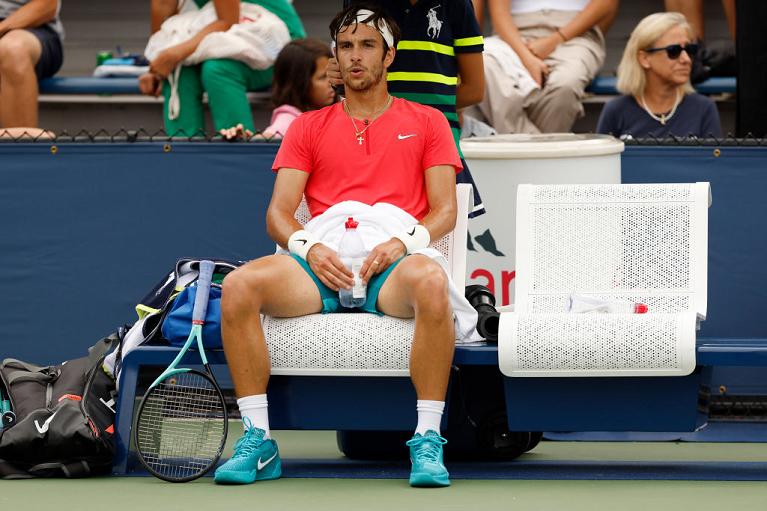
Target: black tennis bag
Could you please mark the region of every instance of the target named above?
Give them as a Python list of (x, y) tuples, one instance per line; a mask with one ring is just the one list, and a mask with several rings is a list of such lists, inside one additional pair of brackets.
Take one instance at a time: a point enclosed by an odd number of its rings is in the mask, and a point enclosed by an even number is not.
[(115, 382), (102, 368), (103, 357), (114, 348), (118, 348), (124, 334), (123, 328), (101, 340), (88, 350), (90, 355), (56, 365), (43, 367), (13, 359), (5, 359), (0, 365), (0, 375), (2, 382), (3, 427), (0, 431), (0, 478), (15, 479), (38, 477), (79, 477), (109, 473), (114, 455)]

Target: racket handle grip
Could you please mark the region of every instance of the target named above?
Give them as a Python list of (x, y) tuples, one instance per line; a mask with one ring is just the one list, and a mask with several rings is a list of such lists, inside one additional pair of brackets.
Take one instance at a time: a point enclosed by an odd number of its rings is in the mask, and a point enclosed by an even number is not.
[(211, 282), (215, 264), (209, 260), (200, 260), (199, 276), (197, 282), (197, 287), (193, 312), (193, 323), (200, 323), (204, 322), (207, 310)]

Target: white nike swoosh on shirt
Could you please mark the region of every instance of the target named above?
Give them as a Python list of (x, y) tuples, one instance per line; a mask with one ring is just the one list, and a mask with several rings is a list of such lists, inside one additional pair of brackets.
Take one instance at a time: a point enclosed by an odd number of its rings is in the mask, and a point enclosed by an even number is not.
[(417, 136), (417, 134), (405, 134), (407, 135), (398, 134), (398, 138), (399, 140), (403, 140), (409, 138)]
[(261, 459), (260, 457), (257, 463), (257, 470), (261, 470), (273, 460), (276, 458), (277, 454), (276, 452), (274, 455), (264, 462), (262, 463)]

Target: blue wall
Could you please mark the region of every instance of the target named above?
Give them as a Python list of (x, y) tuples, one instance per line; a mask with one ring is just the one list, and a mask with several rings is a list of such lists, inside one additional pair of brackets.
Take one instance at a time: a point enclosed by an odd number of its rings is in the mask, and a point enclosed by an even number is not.
[(163, 144), (61, 144), (54, 156), (49, 146), (40, 144), (0, 145), (0, 358), (11, 356), (41, 363), (52, 363), (84, 355), (86, 348), (121, 324), (135, 322), (134, 306), (181, 256), (214, 256), (232, 259), (250, 259), (274, 251), (274, 245), (265, 234), (264, 219), (273, 184), (273, 174), (270, 169), (277, 147), (270, 144), (172, 144), (170, 152), (164, 152)]
[(720, 156), (715, 156), (713, 147), (627, 147), (622, 159), (622, 181), (632, 183), (684, 182), (710, 181), (713, 199), (709, 214), (709, 255), (708, 316), (699, 333), (699, 337), (767, 337), (767, 148), (729, 147), (720, 148)]
[[(271, 253), (275, 247), (265, 234), (264, 217), (274, 180), (270, 168), (277, 146), (270, 144), (214, 144), (174, 143), (166, 153), (162, 143), (130, 144), (60, 144), (55, 155), (46, 144), (0, 144), (0, 358), (11, 356), (41, 363), (51, 363), (80, 356), (88, 346), (121, 324), (135, 321), (134, 305), (180, 256), (211, 256), (244, 260)], [(720, 157), (713, 156), (713, 148), (688, 148), (628, 147), (623, 156), (623, 182), (668, 182), (711, 181), (714, 201), (710, 211), (709, 316), (700, 335), (710, 337), (767, 337), (767, 269), (767, 240), (765, 224), (767, 217), (767, 148), (722, 148)]]

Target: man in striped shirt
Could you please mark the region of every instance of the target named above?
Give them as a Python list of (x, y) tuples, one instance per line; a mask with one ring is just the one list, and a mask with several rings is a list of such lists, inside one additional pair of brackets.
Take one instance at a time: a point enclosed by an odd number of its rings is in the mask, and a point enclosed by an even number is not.
[[(373, 0), (373, 4), (380, 5), (397, 24), (401, 33), (401, 39), (397, 46), (395, 59), (388, 73), (388, 89), (392, 95), (433, 107), (441, 111), (449, 122), (457, 148), (461, 157), (464, 170), (456, 176), (456, 181), (472, 184), (474, 189), (474, 207), (471, 217), (484, 213), (484, 207), (460, 149), (459, 141), (461, 132), (458, 110), (478, 103), (483, 99), (484, 91), (483, 38), (470, 0)], [(328, 70), (328, 74), (334, 86), (342, 83), (337, 64), (332, 60)], [(344, 5), (372, 3), (368, 1), (344, 0)]]

